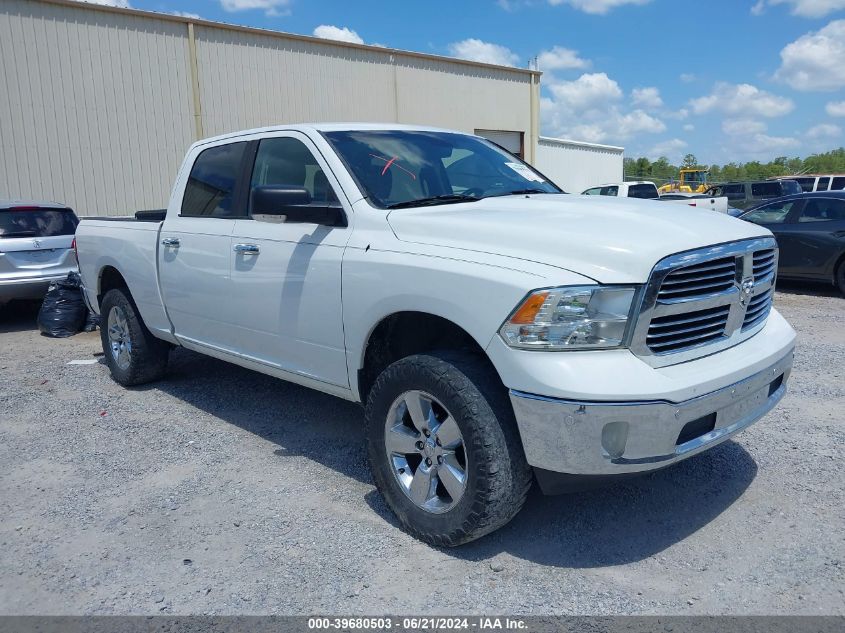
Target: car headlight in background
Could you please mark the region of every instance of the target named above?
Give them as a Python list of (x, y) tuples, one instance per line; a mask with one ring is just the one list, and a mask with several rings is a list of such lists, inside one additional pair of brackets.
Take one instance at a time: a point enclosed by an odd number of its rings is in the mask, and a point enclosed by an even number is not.
[(500, 334), (506, 343), (514, 348), (557, 351), (562, 350), (619, 347), (625, 343), (631, 309), (637, 291), (637, 287), (599, 286), (571, 286), (534, 291), (520, 304), (500, 329)]

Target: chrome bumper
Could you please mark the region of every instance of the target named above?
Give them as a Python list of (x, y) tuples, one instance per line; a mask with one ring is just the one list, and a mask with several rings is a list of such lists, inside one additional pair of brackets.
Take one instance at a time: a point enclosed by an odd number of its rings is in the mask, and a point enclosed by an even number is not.
[(680, 403), (663, 401), (587, 402), (556, 399), (514, 391), (510, 394), (528, 463), (536, 468), (561, 473), (599, 476), (642, 472), (661, 468), (712, 447), (754, 423), (773, 408), (784, 395), (793, 360), (793, 349), (777, 362), (741, 381), (718, 390)]
[(43, 298), (46, 293), (50, 283), (63, 279), (67, 277), (67, 271), (62, 274), (34, 277), (0, 278), (0, 299), (4, 300), (21, 299), (34, 299)]

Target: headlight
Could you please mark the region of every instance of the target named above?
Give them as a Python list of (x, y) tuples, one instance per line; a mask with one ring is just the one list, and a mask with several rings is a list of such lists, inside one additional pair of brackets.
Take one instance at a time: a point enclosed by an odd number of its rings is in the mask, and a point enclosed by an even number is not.
[(500, 329), (500, 334), (506, 343), (512, 347), (523, 349), (552, 350), (563, 350), (618, 347), (625, 343), (629, 317), (637, 288), (632, 287), (571, 286), (534, 291), (519, 305)]

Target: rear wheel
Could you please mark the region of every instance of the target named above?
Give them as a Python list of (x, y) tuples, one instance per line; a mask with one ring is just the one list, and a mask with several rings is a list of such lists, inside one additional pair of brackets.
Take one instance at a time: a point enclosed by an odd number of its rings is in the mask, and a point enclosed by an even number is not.
[(100, 329), (102, 346), (107, 364), (114, 380), (124, 386), (139, 385), (159, 379), (165, 373), (169, 352), (169, 345), (153, 336), (143, 323), (133, 302), (123, 289), (114, 289), (107, 292), (101, 301), (101, 311), (102, 325)]
[(497, 529), (509, 521), (522, 507), (533, 478), (530, 468), (526, 462), (506, 390), (495, 373), (483, 360), (468, 354), (448, 352), (434, 352), (404, 358), (389, 366), (379, 377), (370, 392), (366, 408), (368, 453), (375, 482), (404, 528), (417, 537), (434, 545), (453, 546), (473, 540)]

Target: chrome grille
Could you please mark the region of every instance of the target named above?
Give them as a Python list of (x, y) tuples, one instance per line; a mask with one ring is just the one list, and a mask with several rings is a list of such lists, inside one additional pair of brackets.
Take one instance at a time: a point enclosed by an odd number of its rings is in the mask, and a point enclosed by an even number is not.
[(771, 309), (773, 297), (773, 288), (752, 298), (748, 305), (743, 322), (742, 329), (745, 330), (752, 328), (766, 319)]
[(726, 291), (733, 286), (736, 278), (737, 265), (734, 256), (717, 260), (707, 261), (701, 264), (683, 267), (672, 271), (664, 278), (658, 293), (658, 301), (665, 301), (692, 297)]
[(690, 360), (736, 344), (756, 333), (765, 322), (771, 308), (777, 267), (777, 248), (773, 238), (761, 238), (726, 244), (670, 256), (657, 264), (644, 290), (640, 314), (631, 342), (631, 350), (656, 367)]
[(756, 281), (761, 280), (770, 274), (774, 273), (776, 262), (776, 253), (775, 249), (768, 249), (759, 251), (753, 253), (753, 276)]
[(667, 353), (715, 340), (724, 336), (730, 310), (728, 306), (722, 306), (716, 308), (655, 318), (651, 322), (647, 336), (647, 342), (649, 349), (656, 353)]

